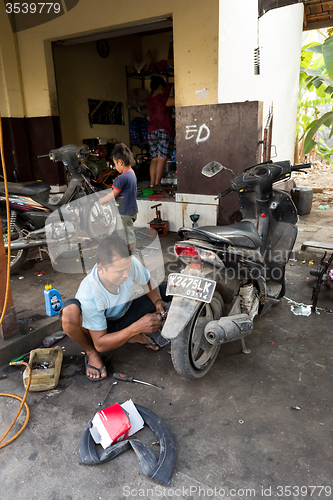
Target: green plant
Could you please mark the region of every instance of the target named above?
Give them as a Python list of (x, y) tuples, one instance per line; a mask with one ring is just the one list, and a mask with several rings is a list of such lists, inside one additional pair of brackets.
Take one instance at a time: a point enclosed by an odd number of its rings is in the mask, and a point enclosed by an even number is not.
[(333, 147), (330, 148), (322, 139), (319, 139), (317, 153), (324, 159), (328, 161), (330, 161), (330, 158), (333, 154)]
[[(314, 148), (318, 148), (317, 153), (326, 158), (329, 158), (328, 152), (330, 149), (323, 139), (319, 137), (318, 133), (324, 126), (330, 128), (329, 137), (333, 136), (333, 116), (332, 103), (331, 99), (333, 94), (333, 40), (332, 31), (328, 31), (323, 43), (313, 42), (302, 46), (301, 59), (298, 107), (297, 118), (296, 137), (298, 148), (297, 154), (300, 148), (303, 155), (310, 153)], [(321, 115), (321, 108), (323, 104), (331, 106), (331, 110)], [(315, 92), (317, 98), (311, 99)]]

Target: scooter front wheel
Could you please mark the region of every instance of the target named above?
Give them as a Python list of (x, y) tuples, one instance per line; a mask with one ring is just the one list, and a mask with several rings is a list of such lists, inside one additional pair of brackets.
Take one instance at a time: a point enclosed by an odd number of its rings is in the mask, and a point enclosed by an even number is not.
[(208, 343), (204, 335), (205, 326), (211, 321), (220, 319), (224, 313), (224, 306), (222, 296), (216, 291), (213, 297), (211, 303), (203, 303), (198, 310), (196, 314), (186, 326), (171, 343), (171, 352), (172, 360), (175, 370), (181, 375), (190, 379), (198, 379), (203, 377), (210, 369), (214, 363), (219, 352), (220, 346), (214, 346)]
[[(12, 250), (11, 248), (10, 257), (10, 273), (17, 271), (20, 266), (24, 263), (28, 250), (24, 249)], [(20, 222), (17, 218), (12, 226), (11, 237), (11, 241), (14, 241), (20, 238), (20, 233), (23, 228), (24, 230), (24, 225)], [(8, 239), (8, 230), (7, 217), (6, 212), (2, 211), (0, 212), (1, 219), (2, 229), (4, 241), (6, 243)], [(6, 252), (7, 255), (7, 249)]]
[(102, 206), (97, 202), (94, 202), (89, 208), (87, 213), (86, 230), (88, 235), (90, 239), (98, 243), (100, 242), (103, 237), (107, 236), (112, 234), (116, 227), (117, 217), (116, 209), (113, 204)]

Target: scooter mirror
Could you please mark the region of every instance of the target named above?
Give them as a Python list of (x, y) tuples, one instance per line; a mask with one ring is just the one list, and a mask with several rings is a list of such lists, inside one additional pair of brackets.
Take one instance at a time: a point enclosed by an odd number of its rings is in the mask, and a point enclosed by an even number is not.
[(201, 173), (205, 176), (209, 178), (214, 176), (223, 170), (227, 169), (226, 168), (226, 167), (219, 163), (215, 161), (212, 161), (204, 166), (201, 171)]

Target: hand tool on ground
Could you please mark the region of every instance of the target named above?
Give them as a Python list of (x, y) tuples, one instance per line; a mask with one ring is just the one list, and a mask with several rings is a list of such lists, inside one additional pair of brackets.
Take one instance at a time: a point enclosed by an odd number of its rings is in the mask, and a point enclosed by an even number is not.
[(127, 375), (115, 372), (114, 374), (113, 372), (113, 377), (119, 380), (138, 383), (151, 386), (161, 390), (163, 389), (163, 386), (159, 386), (146, 382), (135, 379), (133, 377), (127, 376)]
[(114, 382), (113, 382), (108, 391), (103, 401), (99, 402), (98, 405), (98, 406), (102, 406), (105, 402), (112, 389), (113, 386), (117, 384), (117, 381), (116, 381)]
[(14, 359), (10, 361), (9, 365), (15, 364), (15, 362), (19, 361), (30, 355), (30, 352), (26, 353), (22, 355), (17, 358)]

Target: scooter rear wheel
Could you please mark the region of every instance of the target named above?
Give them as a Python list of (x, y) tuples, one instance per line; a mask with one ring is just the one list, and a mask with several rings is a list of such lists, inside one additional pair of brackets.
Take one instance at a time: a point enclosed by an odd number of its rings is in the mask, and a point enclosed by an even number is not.
[[(28, 250), (27, 249), (11, 250), (10, 254), (11, 252), (10, 271), (11, 273), (16, 271), (25, 261)], [(20, 232), (24, 227), (20, 220), (16, 219), (12, 229), (11, 236), (11, 241), (14, 241), (20, 237)], [(1, 211), (0, 215), (1, 217), (2, 229), (4, 241), (6, 243), (8, 239), (8, 235), (7, 216), (5, 211)], [(8, 255), (7, 250), (6, 251), (6, 255)]]
[(222, 296), (216, 291), (210, 304), (204, 303), (200, 306), (195, 316), (171, 343), (171, 352), (172, 360), (175, 370), (181, 375), (190, 379), (198, 379), (203, 377), (210, 369), (214, 363), (219, 352), (220, 346), (214, 346), (208, 343), (204, 335), (205, 326), (211, 321), (220, 319), (224, 313), (224, 306)]

